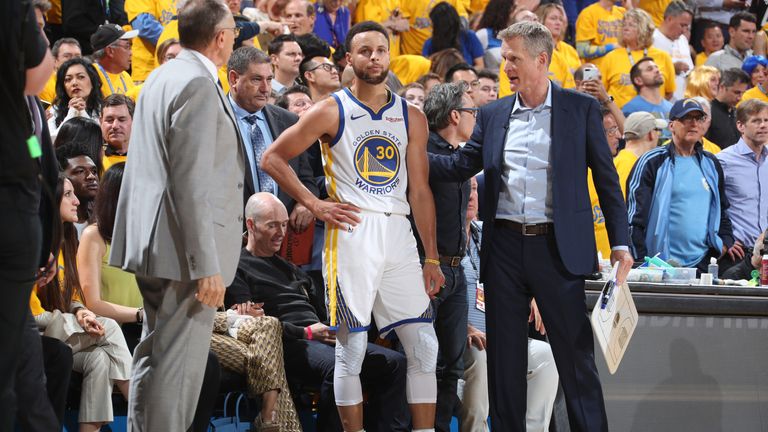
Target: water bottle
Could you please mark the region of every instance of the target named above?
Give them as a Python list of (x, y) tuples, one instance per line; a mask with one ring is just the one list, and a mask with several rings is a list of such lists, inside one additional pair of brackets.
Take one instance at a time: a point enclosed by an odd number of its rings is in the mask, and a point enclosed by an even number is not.
[(708, 274), (709, 272), (712, 276), (713, 281), (714, 280), (718, 279), (719, 275), (719, 267), (717, 263), (717, 259), (713, 256), (710, 260), (710, 264), (708, 266)]
[(768, 254), (766, 254), (762, 256), (761, 274), (760, 277), (760, 285), (763, 286), (768, 286)]

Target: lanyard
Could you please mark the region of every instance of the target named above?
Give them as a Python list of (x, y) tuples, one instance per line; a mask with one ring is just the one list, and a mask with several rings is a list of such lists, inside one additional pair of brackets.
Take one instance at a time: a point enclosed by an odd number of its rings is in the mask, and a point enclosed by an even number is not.
[[(631, 65), (633, 66), (635, 65), (635, 61), (632, 54), (630, 49), (628, 48), (627, 47), (627, 52)], [(648, 50), (646, 47), (643, 51), (643, 57), (648, 57)]]
[[(116, 93), (116, 92), (107, 73), (103, 67), (97, 62), (95, 62), (95, 64), (99, 69), (104, 77), (109, 87), (112, 94)], [(127, 90), (127, 86), (122, 75), (119, 75), (123, 88), (123, 94), (128, 91)]]
[(768, 91), (766, 91), (766, 90), (762, 84), (758, 83), (757, 85), (760, 90), (764, 95), (768, 96)]

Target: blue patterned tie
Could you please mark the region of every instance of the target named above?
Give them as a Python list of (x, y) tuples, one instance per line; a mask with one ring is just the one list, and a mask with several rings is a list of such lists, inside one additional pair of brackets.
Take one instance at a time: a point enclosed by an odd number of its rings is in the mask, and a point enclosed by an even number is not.
[(273, 179), (265, 172), (260, 167), (261, 158), (266, 149), (266, 146), (261, 128), (257, 125), (257, 114), (252, 114), (243, 118), (250, 124), (250, 139), (254, 154), (254, 158), (256, 163), (256, 171), (259, 184), (259, 191), (264, 192), (275, 193), (275, 184)]

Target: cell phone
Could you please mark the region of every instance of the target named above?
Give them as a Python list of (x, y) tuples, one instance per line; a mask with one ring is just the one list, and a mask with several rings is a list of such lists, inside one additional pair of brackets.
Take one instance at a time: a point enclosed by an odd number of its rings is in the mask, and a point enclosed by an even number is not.
[(585, 67), (582, 71), (583, 79), (584, 81), (593, 80), (597, 80), (599, 76), (599, 71), (594, 67)]

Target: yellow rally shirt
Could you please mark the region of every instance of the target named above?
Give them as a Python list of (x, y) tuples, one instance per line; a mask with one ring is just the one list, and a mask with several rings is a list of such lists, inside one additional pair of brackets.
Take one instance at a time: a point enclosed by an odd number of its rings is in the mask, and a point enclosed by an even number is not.
[[(131, 22), (140, 15), (145, 13), (152, 16), (165, 27), (177, 13), (177, 0), (125, 0), (125, 12), (127, 13), (129, 22)], [(157, 66), (155, 55), (155, 50), (156, 46), (150, 42), (145, 40), (140, 37), (133, 38), (132, 49), (132, 76), (135, 81), (144, 81), (152, 70)]]
[[(366, 21), (372, 21), (381, 23), (389, 19), (392, 14), (395, 10), (400, 8), (401, 3), (400, 0), (360, 0), (357, 4), (355, 10), (354, 23)], [(400, 54), (400, 35), (391, 34), (390, 37), (390, 58), (393, 59)]]
[(609, 44), (617, 45), (620, 33), (621, 23), (626, 10), (622, 7), (617, 6), (613, 6), (610, 11), (606, 10), (598, 3), (594, 3), (582, 10), (577, 19), (576, 24), (576, 42), (589, 42), (591, 45), (602, 46)]
[[(601, 252), (604, 259), (610, 258), (611, 249), (605, 225), (605, 220), (599, 202), (590, 169), (588, 176), (588, 187), (590, 196), (597, 251)], [(626, 197), (626, 183), (632, 169), (638, 158), (633, 152), (626, 150), (621, 150), (613, 161), (617, 171), (623, 196)]]
[(625, 48), (620, 47), (607, 54), (600, 63), (600, 67), (604, 85), (609, 94), (613, 96), (616, 103), (620, 108), (637, 95), (636, 91), (630, 80), (630, 70), (635, 62), (646, 56), (653, 58), (660, 69), (664, 78), (664, 84), (661, 88), (662, 96), (675, 92), (675, 69), (671, 58), (669, 54), (652, 46), (646, 50), (637, 50), (629, 51)]
[(102, 66), (97, 63), (94, 63), (94, 67), (97, 71), (101, 80), (101, 87), (102, 97), (106, 98), (108, 96), (116, 93), (121, 94), (125, 94), (135, 87), (135, 85), (130, 75), (124, 71), (119, 74), (113, 74), (106, 71)]

